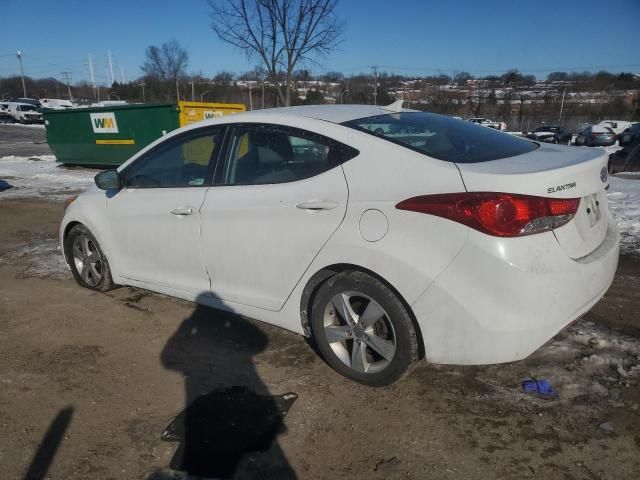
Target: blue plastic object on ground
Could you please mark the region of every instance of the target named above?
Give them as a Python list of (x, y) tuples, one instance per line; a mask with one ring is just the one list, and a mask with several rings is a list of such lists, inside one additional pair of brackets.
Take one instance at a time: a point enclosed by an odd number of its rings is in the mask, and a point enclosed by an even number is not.
[(538, 395), (547, 398), (552, 398), (557, 396), (557, 392), (554, 390), (546, 379), (533, 379), (526, 379), (521, 382), (522, 390), (525, 393), (529, 393)]

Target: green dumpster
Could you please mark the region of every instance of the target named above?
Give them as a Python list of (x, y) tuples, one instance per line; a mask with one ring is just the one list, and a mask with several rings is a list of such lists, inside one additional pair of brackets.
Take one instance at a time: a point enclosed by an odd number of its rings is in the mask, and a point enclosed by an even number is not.
[(58, 162), (68, 164), (91, 165), (120, 165), (134, 154), (161, 136), (179, 127), (179, 107), (175, 104), (133, 104), (105, 107), (68, 109), (64, 110), (44, 110), (44, 119), (47, 140)]

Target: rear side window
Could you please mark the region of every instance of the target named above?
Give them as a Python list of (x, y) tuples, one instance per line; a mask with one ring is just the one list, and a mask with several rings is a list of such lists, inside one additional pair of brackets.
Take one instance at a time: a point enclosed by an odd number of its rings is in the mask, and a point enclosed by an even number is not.
[(405, 112), (401, 113), (388, 114), (354, 120), (343, 123), (343, 125), (366, 132), (440, 160), (458, 163), (472, 163), (488, 161), (520, 155), (538, 149), (538, 144), (476, 124), (440, 115), (424, 112)]
[(315, 176), (332, 168), (357, 155), (358, 151), (333, 140), (311, 132), (283, 126), (259, 124), (245, 124), (233, 128), (230, 136), (226, 163), (221, 183), (228, 185), (252, 185), (285, 183)]

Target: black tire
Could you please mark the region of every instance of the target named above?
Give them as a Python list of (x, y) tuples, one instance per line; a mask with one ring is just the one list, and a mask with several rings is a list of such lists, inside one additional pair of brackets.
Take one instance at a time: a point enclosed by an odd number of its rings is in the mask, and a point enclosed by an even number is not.
[[(93, 235), (84, 225), (78, 224), (73, 227), (67, 235), (64, 242), (65, 254), (73, 275), (77, 283), (83, 287), (98, 291), (105, 292), (115, 287), (112, 278), (108, 261), (99, 244)], [(79, 266), (76, 261), (76, 257), (81, 256), (82, 252), (74, 252), (74, 244), (79, 243), (81, 250), (84, 239), (88, 241), (90, 255), (96, 260), (91, 262), (88, 256), (84, 255), (80, 261), (83, 265), (87, 265), (87, 269), (78, 270)], [(95, 275), (95, 271), (99, 273), (99, 278)]]
[[(368, 274), (357, 271), (346, 271), (332, 277), (323, 283), (313, 299), (310, 324), (314, 343), (326, 362), (336, 371), (346, 377), (362, 384), (377, 387), (389, 385), (398, 381), (410, 373), (419, 359), (419, 351), (418, 340), (411, 316), (403, 303), (393, 291), (381, 281)], [(369, 324), (367, 332), (353, 324), (353, 332), (349, 330), (349, 337), (342, 341), (335, 341), (330, 344), (325, 334), (325, 323), (328, 311), (330, 316), (336, 315), (336, 326), (342, 328), (349, 325), (334, 307), (333, 298), (347, 291), (353, 300), (351, 305), (358, 317), (366, 310), (366, 306), (372, 301), (382, 308), (383, 314), (379, 319)], [(363, 354), (366, 358), (369, 370), (359, 371), (346, 364), (336, 353), (331, 345), (344, 351), (351, 364), (356, 343), (365, 347)], [(384, 358), (370, 346), (372, 339), (381, 339), (395, 344), (395, 349), (391, 358)], [(358, 307), (363, 310), (357, 312)]]

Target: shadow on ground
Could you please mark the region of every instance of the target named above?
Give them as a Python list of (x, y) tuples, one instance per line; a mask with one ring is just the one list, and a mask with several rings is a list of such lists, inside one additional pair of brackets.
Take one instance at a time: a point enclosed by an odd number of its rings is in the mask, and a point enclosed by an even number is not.
[(22, 480), (39, 480), (47, 478), (47, 473), (54, 460), (57, 451), (71, 422), (72, 416), (74, 411), (73, 407), (66, 407), (59, 412), (51, 423), (47, 431), (43, 437)]
[[(284, 429), (283, 418), (297, 397), (293, 392), (273, 397), (256, 371), (252, 357), (267, 348), (268, 338), (249, 321), (237, 315), (198, 305), (191, 316), (185, 319), (167, 343), (161, 354), (162, 363), (166, 368), (180, 372), (184, 377), (187, 407), (168, 426), (162, 436), (164, 440), (180, 442), (171, 464), (171, 469), (199, 476), (221, 478), (272, 478), (287, 479), (296, 477), (275, 439)], [(151, 474), (150, 479), (164, 478), (161, 473)]]

